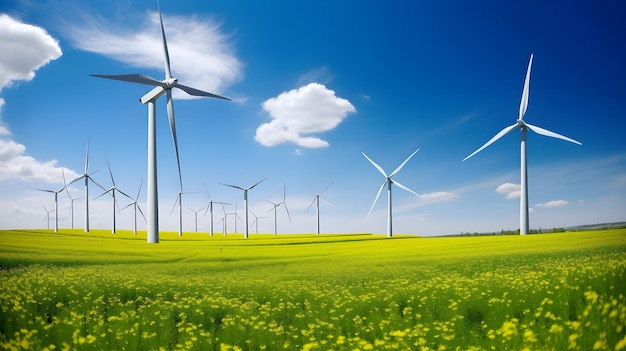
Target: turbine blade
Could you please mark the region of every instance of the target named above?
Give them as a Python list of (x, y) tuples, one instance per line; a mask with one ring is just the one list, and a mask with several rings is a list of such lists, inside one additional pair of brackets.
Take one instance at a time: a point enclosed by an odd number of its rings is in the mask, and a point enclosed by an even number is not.
[(283, 202), (285, 210), (286, 210), (290, 223), (292, 222), (291, 219), (290, 214), (288, 210), (288, 208), (286, 204), (286, 202)]
[(265, 177), (265, 178), (253, 185), (247, 188), (247, 190), (249, 190), (255, 187), (262, 182), (267, 179), (269, 178), (267, 177)]
[(387, 175), (381, 167), (367, 156), (364, 152), (362, 152), (363, 156), (371, 163), (372, 163), (379, 172), (386, 178), (387, 178)]
[(522, 95), (520, 103), (519, 115), (518, 119), (523, 120), (524, 115), (525, 115), (528, 105), (529, 95), (529, 87), (531, 70), (533, 58), (533, 54), (531, 54), (529, 62), (527, 69)]
[(182, 192), (181, 194), (180, 191), (177, 197), (170, 213), (170, 217), (172, 215), (174, 208), (175, 210), (176, 205), (179, 201), (179, 199), (180, 199), (182, 195), (181, 196)]
[(407, 159), (392, 172), (389, 176), (390, 177), (391, 177), (398, 173), (411, 158), (420, 150), (419, 148), (413, 152)]
[(417, 196), (420, 197), (421, 197), (421, 195), (415, 192), (409, 188), (403, 185), (396, 181), (393, 181), (393, 183), (402, 189), (412, 193)]
[(532, 125), (526, 123), (526, 125), (529, 129), (538, 134), (546, 136), (560, 139), (574, 143), (580, 145), (582, 145), (582, 143), (570, 138), (542, 128)]
[(44, 192), (55, 193), (55, 192), (51, 190), (37, 189), (36, 190)]
[(133, 205), (135, 205), (134, 201), (133, 203), (131, 203), (124, 207), (119, 210), (118, 212), (120, 212), (125, 209)]
[(140, 195), (143, 182), (143, 177), (140, 183), (140, 186), (136, 197), (135, 200), (136, 201), (137, 201)]
[(179, 154), (178, 147), (176, 130), (174, 114), (174, 110), (172, 96), (171, 89), (167, 89), (167, 109), (171, 132), (174, 144), (179, 176), (179, 184), (182, 191), (182, 176), (180, 164)]
[(317, 198), (317, 196), (318, 196), (320, 195), (316, 195), (316, 197), (314, 197), (312, 201), (305, 211), (305, 213), (307, 213), (309, 209), (310, 209)]
[(164, 86), (164, 83), (149, 76), (141, 74), (114, 75), (110, 75), (90, 74), (90, 76), (108, 79), (128, 82), (140, 84), (144, 85), (157, 86)]
[(158, 1), (157, 2), (158, 10), (162, 35), (163, 46), (165, 58), (165, 69), (166, 79), (171, 79), (172, 77), (171, 71), (170, 68), (170, 60), (168, 50), (165, 33), (163, 23), (162, 17), (160, 9), (160, 5)]
[(108, 190), (106, 189), (94, 180), (91, 176), (87, 176), (88, 179), (90, 180), (99, 187), (103, 190), (106, 190), (104, 191)]
[(87, 174), (88, 172), (88, 167), (89, 163), (88, 159), (89, 151), (89, 142), (87, 142), (86, 153), (85, 169), (84, 174)]
[(136, 204), (137, 208), (144, 219), (144, 220), (147, 224), (147, 220), (143, 212), (138, 204), (137, 205)]
[(462, 160), (464, 161), (468, 159), (484, 149), (485, 148), (506, 134), (518, 127), (518, 123), (515, 124), (505, 128), (502, 130), (486, 143), (478, 149), (471, 154)]
[(383, 189), (389, 180), (386, 180), (381, 186), (370, 209), (367, 215), (368, 216), (369, 216), (373, 209), (383, 190)]
[(232, 185), (223, 183), (219, 183), (219, 184), (230, 187), (242, 190), (247, 190), (243, 188), (235, 185)]
[(112, 180), (113, 187), (115, 187), (115, 183), (114, 180), (110, 166), (109, 162), (107, 159), (107, 164), (111, 180)]
[(132, 197), (120, 190), (116, 188), (118, 192), (130, 199), (133, 200), (134, 200)]
[(332, 182), (328, 185), (319, 193), (316, 195), (320, 195), (324, 193), (333, 183)]
[(112, 190), (110, 189), (107, 190), (101, 194), (94, 198), (92, 199), (95, 200), (108, 193)]
[(201, 96), (215, 98), (231, 101), (231, 99), (226, 97), (204, 91), (177, 83), (175, 86), (180, 89), (186, 92), (187, 94), (195, 96)]

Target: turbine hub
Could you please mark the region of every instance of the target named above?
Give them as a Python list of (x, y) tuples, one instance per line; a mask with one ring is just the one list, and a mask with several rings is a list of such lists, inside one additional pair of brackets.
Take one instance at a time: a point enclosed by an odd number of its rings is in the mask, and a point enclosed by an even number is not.
[(167, 89), (171, 88), (175, 86), (178, 80), (178, 78), (170, 78), (163, 81), (164, 85), (164, 88)]

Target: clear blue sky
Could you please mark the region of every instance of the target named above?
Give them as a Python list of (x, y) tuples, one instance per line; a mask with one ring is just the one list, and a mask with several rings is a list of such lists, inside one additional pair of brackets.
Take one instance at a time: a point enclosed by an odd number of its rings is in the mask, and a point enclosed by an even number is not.
[[(248, 186), (270, 177), (249, 193), (250, 208), (261, 217), (259, 232), (273, 232), (273, 216), (269, 202), (282, 200), (284, 184), (292, 223), (280, 207), (278, 215), (279, 233), (308, 233), (316, 231), (314, 207), (304, 213), (316, 194), (332, 182), (321, 203), (322, 232), (386, 232), (386, 197), (384, 192), (370, 215), (366, 216), (384, 177), (361, 155), (363, 151), (389, 173), (416, 149), (421, 149), (394, 178), (423, 196), (419, 198), (397, 187), (393, 189), (394, 232), (429, 235), (519, 228), (519, 132), (513, 132), (470, 159), (461, 161), (503, 128), (516, 122), (528, 58), (534, 52), (527, 122), (581, 141), (583, 146), (528, 133), (530, 228), (547, 228), (626, 220), (626, 44), (625, 4), (619, 1), (429, 2), (295, 1), (251, 2), (233, 1), (160, 1), (174, 74), (181, 83), (232, 98), (232, 102), (175, 95), (175, 110), (184, 190), (196, 193), (183, 196), (185, 232), (194, 230), (194, 214), (187, 207), (198, 209), (207, 205), (206, 188), (214, 200), (238, 204), (239, 216), (243, 218), (242, 192), (218, 183)], [(118, 188), (134, 196), (143, 178), (144, 182), (139, 204), (145, 209), (147, 166), (147, 107), (137, 100), (151, 87), (95, 78), (88, 74), (145, 74), (163, 80), (163, 57), (155, 1), (0, 1), (0, 228), (45, 228), (43, 206), (54, 208), (53, 195), (35, 190), (62, 188), (61, 167), (70, 179), (83, 172), (86, 144), (89, 139), (90, 171), (101, 185), (109, 188), (108, 160)], [(177, 230), (177, 212), (169, 216), (179, 188), (174, 151), (163, 96), (157, 105), (160, 220), (162, 230)], [(111, 227), (111, 198), (90, 186), (91, 228)], [(70, 227), (69, 199), (65, 193), (59, 197), (59, 227)], [(132, 229), (132, 209), (118, 213), (118, 227)], [(84, 199), (75, 202), (75, 225), (82, 228)], [(210, 216), (198, 216), (199, 231), (208, 231)], [(74, 197), (82, 197), (83, 189), (76, 183), (69, 188)]]

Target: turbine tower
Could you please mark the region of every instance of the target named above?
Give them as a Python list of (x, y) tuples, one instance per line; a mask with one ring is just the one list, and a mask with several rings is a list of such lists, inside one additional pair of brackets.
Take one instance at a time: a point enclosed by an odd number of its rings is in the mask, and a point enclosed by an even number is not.
[(290, 222), (292, 221), (291, 220), (289, 212), (286, 203), (286, 186), (285, 184), (283, 196), (283, 201), (281, 202), (275, 203), (268, 200), (265, 200), (269, 203), (273, 205), (273, 207), (269, 210), (267, 211), (269, 212), (273, 210), (274, 212), (274, 234), (276, 237), (277, 233), (277, 210), (276, 210), (281, 204), (285, 206), (284, 207), (288, 216)]
[(223, 205), (228, 203), (219, 202), (215, 201), (212, 200), (207, 190), (205, 188), (205, 191), (210, 200), (209, 203), (206, 208), (205, 214), (205, 216), (207, 212), (210, 212), (210, 236), (212, 237), (214, 233), (214, 226), (213, 221), (214, 223), (213, 214), (213, 204), (219, 204)]
[(195, 230), (196, 234), (198, 232), (197, 217), (198, 212), (199, 212), (203, 210), (204, 210), (204, 208), (198, 209), (200, 210), (195, 210), (191, 208), (187, 208), (190, 210), (193, 212), (194, 212), (195, 218)]
[(138, 203), (138, 199), (141, 191), (143, 180), (144, 179), (142, 179), (137, 195), (133, 200), (135, 200), (129, 204), (120, 210), (120, 211), (131, 206), (135, 207), (134, 208), (134, 235), (137, 235), (137, 211), (138, 209), (140, 213), (146, 222), (147, 222), (146, 218)]
[(42, 206), (46, 212), (46, 215), (44, 216), (44, 220), (41, 222), (46, 221), (47, 223), (47, 228), (49, 231), (50, 227), (50, 221), (49, 217), (50, 213), (55, 212), (55, 210), (47, 210), (47, 209), (42, 203)]
[(139, 101), (143, 104), (148, 104), (148, 180), (147, 184), (148, 190), (147, 200), (148, 208), (148, 228), (147, 243), (159, 243), (158, 213), (157, 169), (156, 148), (156, 102), (158, 98), (164, 94), (167, 94), (167, 112), (177, 160), (180, 185), (182, 190), (182, 179), (176, 133), (172, 95), (172, 88), (178, 88), (190, 95), (217, 98), (227, 100), (231, 99), (183, 85), (178, 83), (178, 79), (172, 76), (170, 65), (170, 60), (160, 8), (157, 1), (164, 54), (165, 72), (165, 79), (160, 81), (146, 75), (140, 74), (118, 75), (100, 75), (92, 74), (91, 76), (128, 82), (145, 85), (156, 86), (152, 90), (143, 96)]
[(128, 195), (116, 187), (110, 166), (109, 162), (107, 160), (107, 164), (110, 176), (112, 182), (112, 186), (103, 193), (96, 197), (96, 199), (110, 192), (113, 201), (112, 206), (112, 233), (115, 234), (116, 232), (116, 209), (117, 205), (116, 198), (116, 191), (127, 197), (132, 200), (133, 198)]
[(190, 193), (182, 192), (182, 188), (180, 192), (179, 192), (174, 204), (170, 213), (170, 215), (172, 214), (174, 209), (178, 203), (179, 208), (179, 229), (178, 236), (180, 237), (182, 236), (183, 228), (183, 221), (182, 200), (182, 195), (191, 194), (193, 193)]
[(248, 190), (250, 190), (262, 182), (267, 179), (267, 177), (253, 185), (246, 188), (241, 187), (236, 185), (232, 185), (221, 183), (220, 184), (230, 187), (242, 190), (243, 191), (243, 195), (245, 212), (245, 225), (244, 238), (248, 238), (249, 234), (248, 227), (249, 226), (248, 221), (248, 205), (247, 196)]
[(581, 143), (575, 140), (536, 126), (526, 123), (523, 119), (528, 106), (529, 96), (529, 87), (531, 70), (533, 59), (533, 54), (531, 54), (526, 73), (520, 105), (518, 118), (515, 124), (505, 128), (498, 133), (490, 140), (467, 157), (462, 160), (465, 161), (513, 130), (519, 128), (521, 132), (520, 157), (521, 158), (520, 169), (521, 188), (520, 203), (520, 235), (524, 235), (528, 233), (529, 229), (528, 189), (527, 176), (526, 131), (530, 130), (538, 134), (563, 140), (580, 145)]
[(320, 204), (319, 206), (320, 195), (326, 191), (332, 184), (332, 183), (325, 188), (320, 192), (316, 194), (310, 205), (309, 205), (305, 211), (305, 213), (309, 210), (313, 203), (316, 203), (317, 213), (317, 233), (319, 236), (320, 232)]
[(89, 181), (91, 181), (103, 190), (107, 190), (94, 180), (88, 173), (89, 159), (88, 160), (89, 152), (89, 144), (87, 143), (86, 159), (85, 163), (84, 174), (75, 179), (69, 183), (69, 185), (81, 179), (84, 179), (85, 189), (85, 207), (84, 232), (89, 232), (90, 228), (89, 227), (89, 186), (88, 188)]
[(385, 177), (385, 182), (381, 186), (371, 207), (368, 213), (368, 217), (382, 192), (383, 188), (387, 185), (388, 201), (387, 232), (387, 236), (391, 238), (393, 234), (392, 227), (392, 184), (395, 184), (402, 189), (412, 193), (420, 198), (420, 195), (407, 187), (392, 179), (392, 177), (400, 171), (404, 166), (420, 149), (417, 149), (401, 164), (390, 174), (388, 176), (383, 169), (366, 155), (366, 154), (362, 152), (363, 156)]
[(260, 217), (255, 214), (251, 209), (250, 211), (255, 218), (253, 222), (252, 221), (251, 226), (256, 225), (256, 234), (258, 234), (258, 227), (259, 219), (266, 218), (268, 217)]
[(75, 200), (81, 199), (84, 197), (73, 198), (70, 193), (68, 189), (68, 185), (65, 178), (63, 169), (62, 169), (64, 185), (66, 192), (70, 201), (71, 222), (71, 229), (74, 229), (74, 205), (73, 205)]
[[(64, 187), (57, 191), (44, 189), (36, 189), (39, 191), (46, 192), (54, 194), (55, 208), (54, 213), (55, 211), (55, 222), (54, 233), (58, 232), (58, 194), (67, 188), (65, 184)], [(64, 173), (62, 168), (63, 177), (64, 177)]]

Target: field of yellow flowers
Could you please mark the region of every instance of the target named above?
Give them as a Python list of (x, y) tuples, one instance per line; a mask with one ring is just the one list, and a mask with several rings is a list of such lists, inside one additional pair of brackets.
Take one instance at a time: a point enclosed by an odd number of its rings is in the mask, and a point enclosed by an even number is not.
[(62, 230), (56, 234), (49, 231), (0, 231), (0, 349), (15, 350), (467, 350), (626, 350), (626, 229), (522, 236), (427, 238), (400, 235), (393, 238), (366, 234), (342, 235), (252, 235), (247, 241), (240, 235), (185, 234), (182, 238), (173, 233), (162, 234), (160, 245), (147, 244), (144, 236), (123, 232)]

